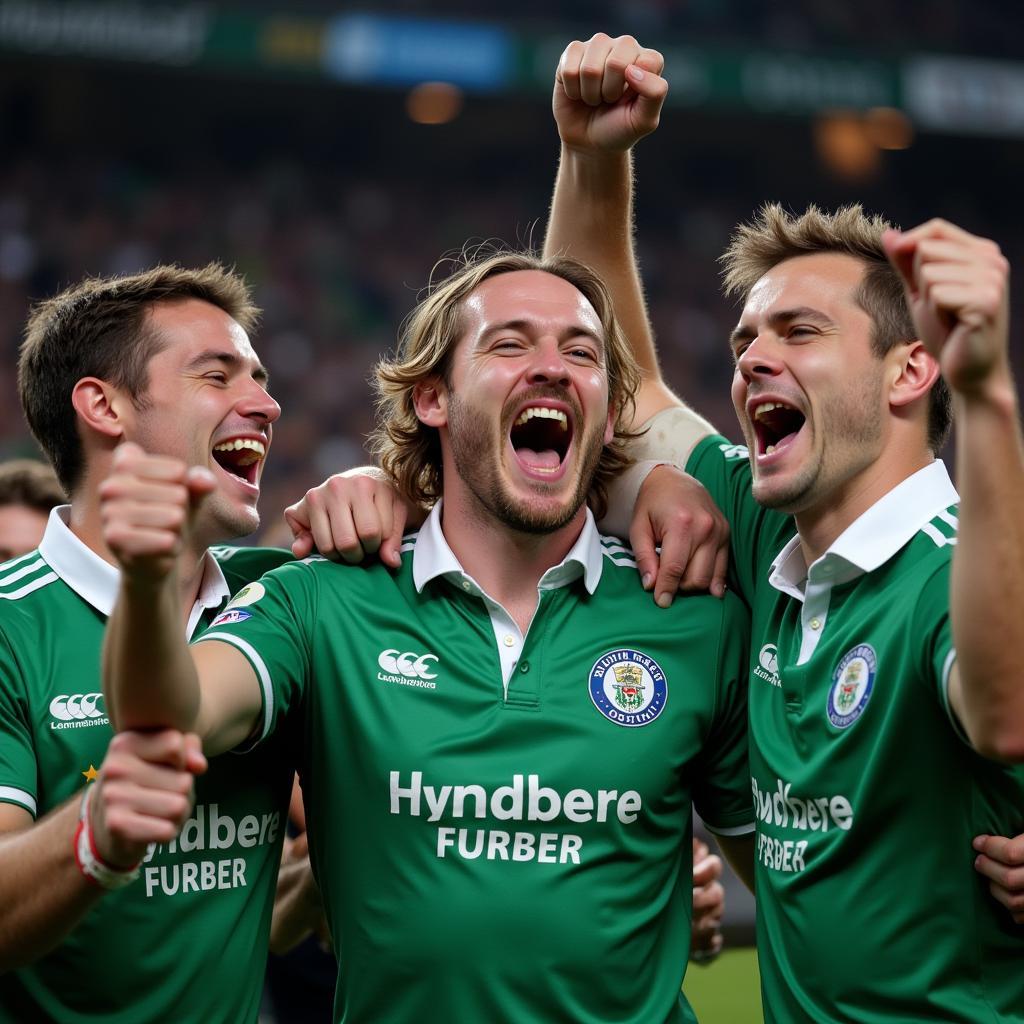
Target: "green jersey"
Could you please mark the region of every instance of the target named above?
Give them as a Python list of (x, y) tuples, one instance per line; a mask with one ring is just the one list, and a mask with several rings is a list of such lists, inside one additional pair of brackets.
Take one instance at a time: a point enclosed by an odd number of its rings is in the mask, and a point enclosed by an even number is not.
[(947, 704), (947, 681), (955, 658), (949, 619), (949, 572), (957, 524), (957, 496), (940, 461), (902, 482), (846, 530), (820, 559), (806, 566), (791, 517), (761, 509), (753, 500), (747, 450), (714, 436), (698, 444), (686, 468), (706, 486), (731, 522), (736, 583), (751, 605), (753, 624), (749, 686), (752, 788), (758, 821), (758, 947), (766, 1017), (781, 1022), (942, 1020), (966, 1023), (1024, 1021), (1024, 932), (992, 898), (973, 868), (972, 838), (979, 833), (1011, 835), (1024, 831), (1024, 787), (1020, 771), (982, 759), (967, 743)]
[[(197, 780), (194, 811), (177, 840), (149, 850), (138, 880), (124, 889), (105, 894), (57, 948), (28, 967), (0, 976), (0, 1021), (27, 1024), (39, 1021), (209, 1024), (213, 1022), (253, 1022), (257, 1019), (268, 933), (293, 763), (284, 734), (266, 749), (245, 757), (230, 754), (211, 760), (208, 772)], [(53, 513), (39, 551), (0, 566), (0, 801), (18, 804), (40, 818), (93, 781), (113, 734), (103, 704), (99, 664), (104, 625), (117, 596), (118, 573), (72, 535), (59, 510)], [(202, 628), (244, 579), (281, 563), (289, 556), (283, 551), (214, 548), (189, 625), (190, 633)]]
[(340, 965), (334, 1018), (347, 1024), (509, 1021), (631, 1022), (653, 1024), (690, 1019), (679, 992), (690, 946), (691, 802), (713, 829), (739, 834), (753, 832), (745, 731), (745, 612), (737, 599), (687, 598), (663, 612), (640, 587), (633, 559), (620, 541), (600, 538), (591, 518), (564, 562), (546, 572), (538, 587), (539, 605), (527, 634), (462, 569), (444, 540), (435, 509), (397, 572), (380, 565), (348, 567), (313, 558), (284, 567), (245, 589), (200, 641), (233, 643), (250, 660), (263, 689), (265, 734), (296, 717), (302, 724), (302, 777), (313, 860)]

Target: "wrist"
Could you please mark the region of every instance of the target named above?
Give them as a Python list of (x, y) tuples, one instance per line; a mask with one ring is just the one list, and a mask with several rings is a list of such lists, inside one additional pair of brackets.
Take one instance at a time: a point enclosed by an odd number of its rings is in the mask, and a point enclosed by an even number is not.
[(1000, 415), (1016, 419), (1018, 412), (1018, 400), (1016, 388), (1011, 373), (1007, 370), (992, 374), (970, 387), (951, 389), (958, 412), (968, 413), (976, 410), (985, 409)]
[(106, 890), (120, 889), (137, 879), (141, 869), (142, 858), (132, 865), (126, 866), (113, 864), (102, 855), (97, 845), (91, 819), (90, 808), (93, 789), (91, 784), (84, 794), (81, 806), (78, 825), (74, 834), (73, 851), (76, 863), (81, 873), (91, 884)]

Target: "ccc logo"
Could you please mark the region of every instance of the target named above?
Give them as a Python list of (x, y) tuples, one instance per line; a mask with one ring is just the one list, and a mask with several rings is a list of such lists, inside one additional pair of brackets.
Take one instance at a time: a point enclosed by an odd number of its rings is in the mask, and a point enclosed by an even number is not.
[(378, 658), (378, 663), (381, 669), (392, 674), (399, 674), (408, 678), (416, 678), (424, 680), (432, 680), (436, 678), (436, 673), (429, 672), (429, 664), (438, 662), (438, 656), (430, 653), (418, 656), (413, 652), (400, 653), (397, 649), (389, 649), (382, 652)]
[(105, 713), (96, 705), (103, 699), (103, 694), (98, 692), (87, 694), (59, 695), (52, 700), (49, 707), (50, 712), (53, 717), (62, 721), (97, 719), (104, 717)]

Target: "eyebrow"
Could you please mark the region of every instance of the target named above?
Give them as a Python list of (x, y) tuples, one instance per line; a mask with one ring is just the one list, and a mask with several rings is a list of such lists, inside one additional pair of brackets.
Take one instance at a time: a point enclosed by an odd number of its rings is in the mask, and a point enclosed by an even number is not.
[[(834, 322), (825, 313), (812, 307), (803, 306), (785, 310), (780, 310), (773, 313), (768, 317), (768, 325), (776, 330), (788, 323), (798, 320), (807, 320), (823, 327), (834, 327)], [(741, 324), (732, 331), (729, 340), (733, 348), (740, 342), (753, 340), (757, 336), (757, 332), (752, 326), (745, 326)]]
[[(185, 366), (186, 371), (193, 371), (208, 363), (219, 363), (233, 372), (238, 372), (245, 369), (247, 362), (233, 352), (216, 350), (206, 350), (195, 357)], [(269, 382), (269, 372), (262, 364), (257, 363), (251, 371), (251, 376), (266, 388)]]
[[(496, 333), (509, 330), (527, 334), (533, 325), (531, 321), (523, 319), (513, 319), (495, 324), (485, 330), (481, 336), (481, 340), (488, 339)], [(560, 340), (565, 340), (576, 337), (583, 336), (589, 338), (604, 350), (604, 341), (602, 336), (579, 324), (574, 324), (561, 331)]]

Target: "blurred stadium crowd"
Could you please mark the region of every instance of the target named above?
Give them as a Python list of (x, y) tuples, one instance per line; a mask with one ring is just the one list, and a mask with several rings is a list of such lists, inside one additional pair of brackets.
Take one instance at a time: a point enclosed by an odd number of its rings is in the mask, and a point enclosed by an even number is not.
[[(85, 276), (132, 272), (166, 260), (197, 266), (215, 258), (238, 268), (250, 281), (266, 315), (255, 342), (284, 411), (264, 481), (266, 525), (276, 525), (276, 512), (327, 473), (366, 461), (361, 446), (374, 418), (367, 378), (378, 355), (387, 350), (437, 258), (472, 239), (499, 238), (512, 244), (540, 243), (557, 152), (556, 134), (544, 97), (469, 97), (460, 116), (446, 125), (412, 124), (398, 92), (167, 73), (141, 68), (22, 60), (0, 70), (0, 128), (7, 143), (0, 180), (0, 458), (33, 453), (15, 395), (14, 365), (23, 323), (30, 304)], [(813, 200), (829, 207), (857, 199), (906, 226), (938, 214), (1001, 242), (1013, 266), (1024, 264), (1024, 225), (1015, 214), (1024, 148), (1014, 140), (921, 135), (909, 149), (887, 154), (873, 173), (844, 179), (824, 169), (815, 152), (815, 125), (808, 119), (669, 110), (658, 133), (640, 147), (638, 204), (640, 252), (667, 378), (723, 431), (735, 434), (725, 342), (735, 313), (719, 295), (716, 261), (734, 224), (769, 199), (798, 208)], [(800, 18), (812, 40), (854, 9), (844, 4), (729, 5), (725, 21), (714, 3), (676, 5), (649, 0), (629, 7), (637, 36), (658, 46), (660, 29), (703, 17), (727, 34), (748, 14), (747, 36), (759, 19)], [(948, 39), (963, 5), (929, 1), (929, 25)], [(873, 3), (890, 20), (894, 45), (910, 29), (909, 12)], [(972, 31), (981, 29), (994, 6), (973, 4)], [(861, 9), (849, 31), (876, 31)], [(620, 4), (605, 3), (612, 24), (626, 21)], [(426, 5), (407, 1), (395, 8), (422, 14)], [(525, 3), (523, 17), (540, 16), (540, 4)]]

